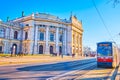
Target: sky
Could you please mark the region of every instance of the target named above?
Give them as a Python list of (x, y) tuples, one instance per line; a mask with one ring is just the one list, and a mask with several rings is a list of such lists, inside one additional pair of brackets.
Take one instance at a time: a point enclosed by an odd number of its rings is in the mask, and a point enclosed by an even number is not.
[(82, 21), (82, 26), (84, 31), (83, 34), (83, 46), (87, 46), (93, 48), (91, 49), (96, 50), (96, 43), (104, 41), (110, 41), (114, 40), (119, 46), (120, 44), (120, 34), (119, 36), (120, 30), (120, 4), (117, 4), (114, 8), (113, 3), (113, 1), (109, 0), (94, 0), (95, 4), (101, 15), (106, 26), (105, 27), (97, 11), (96, 10), (95, 6), (93, 4), (92, 0), (1, 0), (0, 3), (0, 19), (4, 21), (6, 21), (7, 17), (11, 18), (9, 19), (14, 19), (21, 16), (22, 11), (24, 11), (25, 16), (30, 15), (30, 14), (38, 12), (43, 13), (48, 13), (52, 15), (58, 16), (59, 18), (66, 19), (64, 18), (69, 19), (72, 11), (72, 15), (75, 15), (79, 21)]

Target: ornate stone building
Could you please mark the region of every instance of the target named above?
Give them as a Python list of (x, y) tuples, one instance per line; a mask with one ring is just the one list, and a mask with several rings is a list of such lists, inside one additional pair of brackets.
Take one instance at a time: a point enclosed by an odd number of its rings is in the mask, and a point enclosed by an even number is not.
[(82, 23), (78, 21), (76, 17), (75, 16), (71, 16), (69, 20), (63, 19), (61, 19), (55, 16), (49, 14), (41, 13), (36, 13), (28, 16), (26, 16), (4, 23), (1, 20), (0, 23), (0, 52), (7, 53), (11, 53), (18, 54), (18, 52), (22, 51), (23, 53), (34, 54), (50, 54), (54, 53), (67, 55), (68, 54), (72, 55), (70, 54), (82, 55), (82, 35), (83, 31), (82, 27)]

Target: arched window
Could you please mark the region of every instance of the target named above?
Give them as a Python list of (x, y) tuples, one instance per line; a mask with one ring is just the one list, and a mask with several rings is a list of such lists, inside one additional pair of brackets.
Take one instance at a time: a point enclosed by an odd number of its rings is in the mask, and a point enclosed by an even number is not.
[(42, 32), (40, 32), (40, 41), (43, 41), (44, 39), (44, 33)]
[(28, 32), (25, 32), (25, 40), (27, 40), (28, 36)]
[(5, 37), (5, 29), (4, 28), (0, 28), (0, 37)]
[(50, 33), (50, 41), (54, 41), (54, 33)]
[(18, 35), (18, 32), (16, 30), (14, 33), (14, 39), (17, 39)]

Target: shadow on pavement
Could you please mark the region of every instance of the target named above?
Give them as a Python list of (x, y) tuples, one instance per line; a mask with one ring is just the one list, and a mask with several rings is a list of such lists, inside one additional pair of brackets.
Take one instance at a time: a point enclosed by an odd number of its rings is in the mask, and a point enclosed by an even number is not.
[(68, 70), (73, 67), (76, 66), (80, 65), (82, 63), (79, 63), (83, 60), (77, 60), (79, 61), (75, 61), (61, 62), (52, 64), (48, 64), (42, 65), (31, 66), (20, 68), (16, 69), (18, 70), (23, 71), (55, 71)]
[[(73, 68), (73, 67), (77, 67), (88, 63), (82, 63), (81, 64), (82, 60), (76, 60), (78, 61), (74, 61), (62, 62), (51, 64), (40, 65), (30, 66), (19, 68), (16, 70), (23, 71), (61, 71), (72, 70), (70, 71), (75, 70), (79, 70), (77, 68)], [(90, 68), (86, 68), (88, 69), (84, 69), (86, 70), (90, 70)], [(89, 61), (89, 63), (90, 63), (90, 62)], [(100, 68), (99, 67), (99, 69), (100, 69)]]
[(11, 79), (4, 78), (0, 78), (0, 80), (9, 80)]

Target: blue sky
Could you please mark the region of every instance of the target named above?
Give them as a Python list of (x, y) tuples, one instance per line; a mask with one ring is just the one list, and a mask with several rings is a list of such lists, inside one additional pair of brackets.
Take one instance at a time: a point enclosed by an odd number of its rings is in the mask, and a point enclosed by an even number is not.
[[(32, 13), (39, 12), (44, 13), (48, 13), (59, 17), (64, 19), (65, 18), (69, 19), (71, 12), (72, 12), (74, 16), (75, 14), (80, 21), (82, 20), (83, 27), (84, 31), (83, 36), (83, 44), (84, 46), (88, 46), (95, 50), (96, 48), (96, 43), (102, 41), (111, 41), (110, 35), (108, 33), (99, 16), (92, 2), (92, 0), (1, 0), (0, 9), (0, 19), (3, 19), (1, 20), (6, 21), (6, 17), (9, 16), (11, 20), (12, 19), (13, 19), (21, 16), (21, 12), (24, 11), (26, 16)], [(120, 4), (119, 4), (114, 8), (113, 9), (112, 1), (110, 0), (94, 0), (96, 4), (96, 5), (100, 12), (108, 29), (109, 29), (110, 33), (112, 36), (112, 37), (117, 44), (120, 44), (120, 35), (117, 34), (120, 33)], [(111, 1), (110, 3), (106, 3), (110, 1)]]

